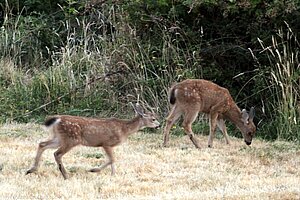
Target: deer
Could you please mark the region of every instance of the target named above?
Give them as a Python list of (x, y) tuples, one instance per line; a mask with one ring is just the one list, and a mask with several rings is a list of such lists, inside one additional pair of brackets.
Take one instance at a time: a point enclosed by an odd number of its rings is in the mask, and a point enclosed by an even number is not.
[(192, 130), (192, 124), (196, 119), (199, 112), (207, 115), (209, 119), (209, 124), (210, 128), (209, 131), (208, 146), (209, 148), (213, 147), (213, 140), (215, 133), (216, 125), (220, 129), (224, 136), (226, 144), (230, 145), (230, 141), (227, 132), (226, 126), (224, 120), (229, 120), (241, 131), (244, 141), (247, 145), (251, 145), (251, 143), (256, 131), (256, 127), (253, 121), (254, 115), (255, 115), (253, 106), (248, 113), (245, 108), (241, 111), (235, 102), (227, 89), (207, 80), (201, 79), (188, 79), (171, 86), (169, 93), (169, 102), (171, 105), (171, 109), (169, 114), (166, 119), (166, 124), (163, 131), (164, 139), (163, 146), (166, 147), (168, 146), (170, 130), (179, 117), (183, 114), (183, 120), (182, 127), (196, 148), (200, 148), (200, 145)]
[(139, 104), (133, 105), (132, 103), (136, 116), (129, 120), (113, 118), (92, 118), (67, 115), (57, 115), (48, 117), (43, 124), (49, 129), (52, 134), (52, 139), (39, 143), (33, 166), (28, 170), (26, 171), (26, 175), (37, 171), (42, 154), (47, 149), (57, 149), (54, 153), (54, 157), (60, 171), (64, 179), (67, 179), (67, 173), (62, 162), (62, 156), (64, 155), (74, 147), (78, 145), (93, 147), (102, 147), (108, 157), (108, 161), (98, 168), (93, 168), (88, 171), (93, 172), (99, 172), (110, 165), (111, 167), (111, 174), (115, 175), (115, 166), (114, 168), (115, 159), (113, 153), (113, 148), (122, 143), (128, 138), (128, 136), (139, 131), (146, 127), (153, 128), (157, 128), (161, 125), (156, 118), (156, 114), (148, 111), (145, 113), (143, 108)]

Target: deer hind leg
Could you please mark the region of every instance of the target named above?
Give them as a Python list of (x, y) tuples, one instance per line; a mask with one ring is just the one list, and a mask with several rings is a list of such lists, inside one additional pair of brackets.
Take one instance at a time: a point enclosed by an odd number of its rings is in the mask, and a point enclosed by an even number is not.
[(164, 139), (163, 146), (166, 147), (168, 146), (170, 130), (171, 129), (173, 125), (181, 115), (182, 113), (182, 112), (175, 104), (172, 109), (169, 115), (166, 120), (166, 124), (164, 130)]
[(222, 118), (218, 118), (217, 123), (218, 128), (221, 130), (225, 138), (226, 144), (230, 145), (229, 135), (228, 137), (226, 126), (224, 120)]
[(33, 166), (28, 170), (27, 170), (26, 174), (32, 173), (33, 172), (37, 170), (42, 154), (46, 149), (50, 149), (50, 148), (54, 149), (59, 147), (60, 143), (58, 138), (56, 137), (52, 139), (44, 142), (39, 143), (37, 152)]
[(198, 115), (198, 113), (197, 109), (192, 109), (187, 112), (185, 112), (184, 120), (183, 123), (183, 127), (185, 131), (185, 132), (189, 137), (191, 141), (192, 141), (196, 148), (200, 148), (199, 141), (196, 139), (192, 130), (192, 123), (194, 122)]
[(115, 173), (115, 169), (114, 164), (115, 160), (113, 154), (113, 148), (111, 147), (103, 147), (103, 148), (105, 151), (107, 155), (109, 160), (105, 163), (99, 168), (94, 168), (89, 171), (92, 172), (99, 172), (108, 166), (111, 165), (111, 174), (114, 175)]
[(55, 152), (54, 153), (55, 160), (61, 173), (65, 180), (66, 178), (67, 180), (67, 174), (62, 162), (62, 156), (68, 152), (73, 146), (69, 145), (63, 145)]

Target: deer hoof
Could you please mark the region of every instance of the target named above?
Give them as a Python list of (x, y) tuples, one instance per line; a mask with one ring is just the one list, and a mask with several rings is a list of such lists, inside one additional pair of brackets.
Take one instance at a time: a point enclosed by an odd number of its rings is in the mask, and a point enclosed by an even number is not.
[(101, 170), (98, 168), (93, 168), (88, 171), (90, 172), (99, 172)]
[(166, 148), (170, 146), (169, 145), (165, 143), (164, 142), (162, 146)]
[(30, 168), (32, 169), (27, 170), (25, 174), (26, 175), (34, 172), (35, 171), (37, 170), (34, 168)]
[(31, 173), (33, 172), (31, 170), (27, 170), (25, 174), (26, 175), (30, 174)]
[(192, 142), (196, 148), (200, 149), (201, 148), (199, 144), (199, 142), (195, 137), (191, 137), (189, 138), (193, 141)]

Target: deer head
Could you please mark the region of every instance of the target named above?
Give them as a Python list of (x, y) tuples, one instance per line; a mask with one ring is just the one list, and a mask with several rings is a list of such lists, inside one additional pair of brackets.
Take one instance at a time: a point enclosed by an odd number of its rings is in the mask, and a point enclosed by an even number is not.
[(255, 115), (254, 107), (251, 107), (249, 114), (244, 108), (242, 111), (242, 120), (244, 124), (243, 128), (241, 130), (244, 140), (247, 145), (250, 145), (255, 134), (256, 130), (256, 128), (253, 122), (253, 119)]
[(142, 128), (148, 127), (151, 128), (158, 128), (160, 125), (161, 124), (157, 121), (156, 116), (155, 114), (150, 112), (144, 113), (144, 109), (139, 105), (141, 104), (136, 103), (136, 105), (133, 105), (131, 102), (131, 104), (133, 107), (137, 116), (141, 117), (143, 119), (142, 122)]

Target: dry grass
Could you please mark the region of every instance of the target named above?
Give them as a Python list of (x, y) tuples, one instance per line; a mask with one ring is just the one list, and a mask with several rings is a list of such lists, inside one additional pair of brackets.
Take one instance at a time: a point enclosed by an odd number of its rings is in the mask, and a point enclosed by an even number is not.
[(169, 148), (161, 148), (162, 134), (149, 134), (139, 133), (130, 137), (128, 141), (115, 149), (116, 159), (116, 175), (111, 177), (109, 168), (97, 174), (86, 172), (91, 168), (103, 163), (106, 158), (99, 148), (76, 147), (69, 153), (65, 155), (63, 160), (71, 178), (65, 181), (57, 169), (53, 155), (54, 150), (49, 150), (44, 153), (39, 172), (25, 176), (25, 172), (31, 165), (35, 155), (38, 142), (46, 138), (47, 134), (39, 125), (31, 124), (8, 124), (2, 126), (0, 130), (0, 199), (132, 199), (274, 199), (300, 199), (300, 145), (279, 141), (271, 143), (255, 140), (251, 148), (245, 146), (241, 139), (232, 138), (232, 146), (225, 146), (223, 140), (215, 140), (213, 149), (206, 148), (207, 136), (198, 136), (202, 142), (203, 148), (199, 150), (195, 149), (191, 142), (185, 137), (172, 136)]

